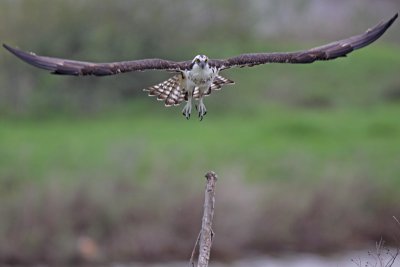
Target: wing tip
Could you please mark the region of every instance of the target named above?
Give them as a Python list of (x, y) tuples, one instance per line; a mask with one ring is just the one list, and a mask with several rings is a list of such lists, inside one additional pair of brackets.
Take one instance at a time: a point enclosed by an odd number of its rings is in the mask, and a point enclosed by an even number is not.
[(363, 37), (365, 37), (361, 39), (356, 41), (353, 45), (354, 50), (362, 48), (374, 42), (380, 38), (392, 25), (396, 20), (398, 17), (398, 13), (396, 13), (396, 14), (389, 19), (390, 20), (380, 22), (380, 23), (373, 27), (367, 30), (364, 34), (359, 36)]
[(12, 47), (4, 43), (2, 44), (3, 48), (4, 48), (13, 54), (16, 54), (18, 50), (16, 48), (12, 48)]
[(393, 21), (397, 19), (399, 14), (398, 11), (392, 18)]
[(387, 21), (386, 22), (382, 22), (379, 26), (379, 23), (375, 28), (375, 29), (379, 29), (377, 35), (376, 33), (377, 38), (375, 39), (377, 39), (383, 35), (392, 25), (397, 19), (398, 18), (398, 14), (397, 12), (394, 16)]
[(383, 33), (387, 31), (386, 30), (390, 28), (395, 21), (396, 21), (398, 17), (398, 13), (395, 14), (395, 15), (388, 20), (383, 22), (382, 23), (377, 25), (376, 28), (380, 28), (380, 31), (383, 35)]
[(26, 52), (16, 48), (14, 48), (4, 43), (3, 42), (3, 47), (11, 53), (21, 59), (27, 62), (28, 62), (30, 58), (31, 58), (36, 55), (35, 54), (31, 52)]
[[(52, 74), (71, 74), (69, 73), (63, 73), (58, 70), (56, 64), (51, 58), (47, 58), (39, 56), (32, 52), (28, 52), (15, 48), (3, 43), (3, 47), (6, 49), (15, 56), (25, 62), (36, 67), (47, 70), (52, 71)], [(80, 73), (72, 74), (70, 75), (79, 75)], [(66, 68), (68, 67), (63, 67), (69, 71), (71, 70)]]
[(387, 28), (389, 28), (394, 22), (395, 21), (397, 20), (399, 13), (397, 12), (394, 16), (385, 23)]

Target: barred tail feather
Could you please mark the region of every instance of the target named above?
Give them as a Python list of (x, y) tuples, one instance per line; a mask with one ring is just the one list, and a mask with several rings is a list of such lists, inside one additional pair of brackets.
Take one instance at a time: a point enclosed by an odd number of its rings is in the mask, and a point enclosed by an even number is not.
[[(212, 91), (216, 90), (220, 90), (224, 85), (231, 85), (235, 83), (235, 82), (231, 80), (221, 76), (217, 75), (214, 80), (212, 84), (208, 90), (203, 93), (204, 96), (206, 96), (210, 95)], [(196, 88), (193, 94), (194, 98), (196, 99), (200, 98), (200, 93), (198, 89), (199, 88)]]
[(211, 87), (211, 90), (219, 90), (225, 85), (230, 85), (235, 83), (235, 82), (224, 77), (217, 75), (219, 76), (216, 76)]
[[(164, 101), (165, 106), (169, 107), (174, 105), (176, 106), (183, 102), (188, 100), (187, 90), (182, 86), (184, 83), (181, 75), (175, 75), (169, 79), (156, 85), (155, 85), (142, 90), (147, 91), (149, 96), (156, 96), (158, 101)], [(194, 90), (193, 95), (193, 99), (200, 99), (201, 96), (206, 96), (210, 95), (213, 90), (221, 90), (222, 86), (227, 85), (234, 84), (234, 81), (228, 79), (218, 75), (215, 78), (210, 88), (202, 94), (197, 86)]]
[(173, 105), (179, 105), (183, 101), (185, 97), (184, 89), (182, 86), (182, 79), (181, 75), (176, 75), (163, 82), (142, 90), (147, 91), (149, 96), (156, 96), (158, 101), (164, 101), (165, 106), (169, 107)]

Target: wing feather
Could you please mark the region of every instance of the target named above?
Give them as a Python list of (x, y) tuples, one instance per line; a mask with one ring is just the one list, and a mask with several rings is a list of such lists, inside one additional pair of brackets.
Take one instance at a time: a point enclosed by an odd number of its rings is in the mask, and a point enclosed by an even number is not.
[(294, 52), (272, 53), (263, 53), (243, 54), (232, 58), (210, 61), (213, 65), (220, 69), (225, 69), (233, 67), (249, 67), (261, 64), (274, 63), (291, 63), (295, 64), (302, 63), (312, 63), (319, 60), (330, 60), (345, 56), (353, 51), (364, 47), (372, 43), (381, 37), (397, 18), (399, 14), (395, 14), (391, 19), (385, 22), (382, 22), (362, 34), (314, 48), (307, 50)]
[[(320, 60), (330, 60), (345, 56), (353, 51), (369, 45), (381, 37), (397, 18), (399, 14), (395, 14), (390, 20), (381, 23), (361, 34), (322, 46), (303, 51), (276, 53), (261, 53), (243, 54), (232, 58), (212, 60), (209, 63), (221, 70), (233, 67), (248, 67), (261, 64), (274, 63), (310, 63)], [(50, 71), (55, 74), (68, 75), (90, 75), (101, 76), (112, 75), (126, 72), (150, 70), (162, 70), (176, 72), (189, 69), (192, 61), (178, 62), (160, 59), (147, 59), (107, 63), (97, 63), (64, 59), (52, 57), (40, 56), (33, 53), (29, 53), (3, 44), (3, 47), (22, 60), (34, 66)]]
[(176, 72), (187, 69), (190, 65), (190, 61), (178, 62), (160, 59), (147, 59), (107, 63), (97, 63), (64, 59), (52, 57), (40, 56), (33, 53), (26, 52), (9, 46), (3, 43), (3, 47), (22, 60), (36, 67), (51, 71), (53, 74), (81, 76), (88, 75), (103, 76), (135, 71), (156, 70), (162, 70)]

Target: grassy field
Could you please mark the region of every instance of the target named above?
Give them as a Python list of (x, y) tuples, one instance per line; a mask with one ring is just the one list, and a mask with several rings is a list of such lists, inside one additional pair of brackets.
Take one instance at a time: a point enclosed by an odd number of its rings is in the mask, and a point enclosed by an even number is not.
[[(188, 122), (180, 115), (181, 107), (167, 109), (153, 99), (139, 99), (108, 108), (107, 112), (94, 115), (70, 116), (43, 114), (17, 118), (2, 118), (0, 128), (0, 146), (1, 150), (0, 177), (13, 177), (13, 179), (46, 180), (54, 174), (77, 177), (98, 171), (107, 177), (122, 175), (137, 176), (148, 176), (154, 165), (170, 169), (170, 162), (174, 162), (174, 169), (178, 172), (189, 168), (190, 172), (234, 164), (243, 165), (247, 176), (257, 180), (275, 177), (276, 161), (292, 154), (305, 154), (318, 163), (310, 167), (307, 176), (317, 176), (317, 166), (336, 160), (347, 162), (357, 156), (368, 155), (366, 165), (379, 175), (392, 170), (385, 165), (396, 161), (400, 125), (398, 121), (400, 92), (400, 81), (397, 74), (400, 64), (400, 57), (397, 47), (381, 46), (368, 48), (365, 52), (359, 52), (348, 59), (310, 65), (277, 65), (226, 72), (227, 76), (237, 81), (237, 85), (225, 88), (206, 100), (209, 113), (204, 122), (198, 122), (195, 116)], [(104, 81), (109, 82), (125, 77), (114, 77)], [(256, 44), (250, 50), (262, 50)], [(60, 77), (50, 76), (51, 81)], [(286, 176), (278, 175), (279, 180)], [(371, 167), (369, 160), (374, 162)]]
[[(384, 105), (368, 108), (331, 110), (297, 109), (270, 106), (251, 114), (240, 114), (236, 111), (226, 111), (221, 115), (211, 109), (206, 121), (200, 122), (195, 117), (190, 121), (186, 121), (177, 109), (169, 116), (161, 114), (143, 115), (141, 110), (136, 108), (129, 116), (119, 115), (80, 119), (61, 118), (42, 121), (28, 120), (2, 120), (0, 137), (1, 155), (0, 167), (2, 179), (10, 177), (15, 181), (49, 181), (54, 175), (77, 181), (83, 176), (99, 176), (109, 178), (121, 176), (142, 177), (152, 176), (153, 171), (162, 169), (162, 173), (173, 177), (183, 172), (187, 175), (201, 173), (210, 168), (217, 170), (226, 166), (238, 166), (244, 170), (247, 178), (251, 180), (266, 181), (273, 179), (298, 179), (302, 176), (307, 179), (318, 178), (326, 165), (333, 163), (364, 170), (374, 177), (379, 177), (383, 181), (390, 179), (395, 181), (400, 170), (397, 163), (400, 159), (400, 124), (398, 120), (400, 109), (398, 105)], [(295, 166), (302, 168), (304, 173), (299, 173)], [(291, 158), (300, 162), (285, 162)]]
[[(229, 258), (251, 251), (289, 250), (328, 251), (361, 246), (382, 236), (389, 237), (393, 230), (386, 221), (400, 212), (400, 119), (400, 79), (398, 75), (400, 60), (399, 48), (395, 46), (375, 46), (348, 59), (307, 66), (291, 66), (275, 65), (239, 71), (230, 71), (225, 75), (237, 81), (237, 85), (225, 88), (206, 100), (209, 112), (202, 123), (195, 116), (187, 122), (180, 113), (181, 107), (166, 109), (153, 99), (131, 100), (94, 115), (78, 116), (53, 114), (0, 118), (0, 237), (0, 262), (64, 262), (80, 258), (75, 245), (80, 236), (90, 236), (109, 259), (160, 259), (172, 256), (184, 258), (189, 254), (198, 226), (203, 185), (202, 175), (209, 170), (214, 170), (220, 175), (217, 217), (215, 255)], [(55, 247), (59, 249), (58, 253), (49, 252)], [(170, 247), (180, 243), (172, 252)], [(261, 50), (255, 44), (253, 50)]]

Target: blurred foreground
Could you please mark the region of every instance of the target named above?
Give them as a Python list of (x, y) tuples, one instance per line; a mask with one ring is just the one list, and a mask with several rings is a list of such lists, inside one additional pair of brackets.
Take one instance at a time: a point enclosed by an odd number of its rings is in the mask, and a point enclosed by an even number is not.
[[(233, 110), (210, 115), (205, 122), (187, 121), (176, 115), (145, 115), (135, 118), (136, 114), (143, 114), (137, 106), (126, 114), (84, 119), (62, 119), (42, 121), (2, 120), (0, 133), (2, 190), (0, 211), (1, 225), (0, 260), (11, 263), (48, 262), (105, 261), (137, 259), (145, 261), (187, 259), (200, 226), (205, 170), (216, 169), (220, 178), (217, 190), (216, 216), (214, 229), (217, 235), (213, 249), (213, 259), (230, 259), (256, 252), (291, 251), (328, 252), (362, 247), (383, 238), (390, 242), (398, 231), (392, 216), (400, 213), (399, 187), (400, 127), (398, 122), (399, 106), (389, 105), (367, 109), (303, 109), (269, 108), (248, 114), (240, 114)], [(84, 243), (91, 249), (82, 249)]]
[[(295, 267), (349, 267), (366, 266), (370, 267), (375, 266), (400, 267), (400, 261), (396, 260), (393, 265), (380, 265), (373, 257), (369, 256), (367, 251), (358, 251), (351, 253), (345, 253), (341, 255), (336, 255), (327, 257), (310, 254), (291, 254), (290, 256), (272, 257), (255, 257), (252, 259), (244, 259), (239, 261), (231, 262), (228, 264), (216, 263), (211, 260), (210, 267), (223, 267), (227, 266), (234, 267), (288, 267), (286, 266)], [(183, 267), (188, 266), (187, 262), (178, 263), (178, 262), (167, 264), (143, 264), (117, 265), (120, 267)], [(390, 257), (385, 257), (384, 263), (388, 263)], [(357, 264), (361, 263), (361, 265)]]
[[(0, 264), (69, 264), (86, 263), (187, 261), (200, 227), (205, 171), (214, 170), (219, 174), (214, 231), (216, 235), (211, 260), (228, 261), (260, 254), (301, 252), (330, 253), (369, 247), (382, 237), (391, 245), (397, 245), (394, 238), (399, 231), (391, 216), (400, 217), (400, 66), (399, 23), (395, 23), (383, 39), (345, 59), (308, 65), (271, 65), (249, 69), (227, 71), (224, 75), (236, 81), (235, 86), (225, 88), (205, 100), (209, 112), (203, 123), (193, 119), (186, 121), (180, 113), (181, 107), (166, 109), (154, 99), (147, 98), (140, 88), (158, 83), (169, 76), (161, 73), (136, 73), (104, 78), (82, 78), (53, 76), (25, 65), (2, 50), (0, 58)], [(251, 5), (240, 1), (219, 1), (210, 12), (203, 2), (183, 1), (177, 7), (162, 1), (110, 1), (98, 6), (96, 1), (4, 1), (0, 3), (1, 36), (10, 44), (46, 55), (101, 61), (149, 57), (162, 57), (179, 60), (191, 58), (199, 52), (214, 57), (224, 57), (244, 52), (288, 50), (307, 48), (364, 31), (382, 19), (392, 16), (394, 1), (367, 1), (370, 5), (352, 4), (350, 9), (341, 2), (301, 1), (295, 4), (284, 1), (255, 1)], [(247, 266), (271, 266), (257, 262), (243, 264)], [(209, 30), (204, 21), (218, 26)], [(328, 24), (320, 15), (330, 14)], [(177, 19), (176, 13), (183, 14), (183, 20)], [(283, 259), (285, 265), (297, 266)], [(307, 260), (304, 266), (313, 266)]]

